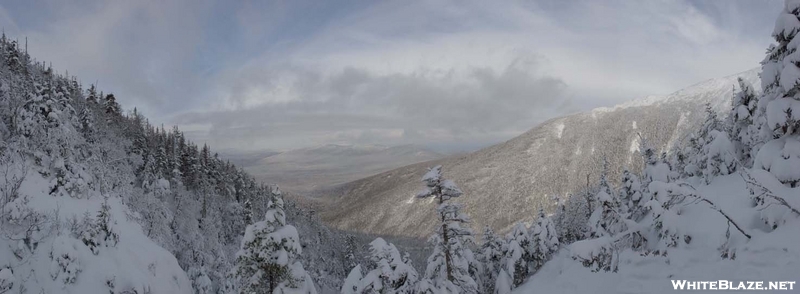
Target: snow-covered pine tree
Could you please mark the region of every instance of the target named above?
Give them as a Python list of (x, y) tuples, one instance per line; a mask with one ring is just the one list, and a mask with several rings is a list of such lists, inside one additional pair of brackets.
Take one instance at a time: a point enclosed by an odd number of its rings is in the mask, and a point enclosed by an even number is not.
[(641, 223), (649, 225), (652, 228), (651, 235), (646, 237), (648, 241), (649, 252), (666, 255), (667, 249), (678, 246), (682, 243), (689, 243), (692, 237), (681, 230), (680, 216), (678, 204), (684, 203), (685, 195), (692, 194), (685, 186), (675, 183), (653, 182), (650, 186), (651, 199), (645, 205), (649, 213)]
[(584, 195), (592, 192), (588, 189), (579, 193), (581, 194), (569, 194), (562, 205), (562, 209), (557, 214), (560, 221), (558, 224), (559, 240), (564, 244), (569, 244), (589, 237), (588, 219), (592, 213), (589, 209), (588, 197)]
[(478, 285), (470, 274), (471, 264), (475, 263), (473, 254), (467, 246), (469, 242), (474, 242), (471, 231), (468, 226), (469, 222), (468, 216), (462, 212), (462, 205), (449, 202), (452, 198), (461, 196), (462, 192), (452, 181), (443, 178), (441, 170), (443, 166), (439, 165), (428, 170), (422, 179), (426, 186), (424, 190), (416, 195), (420, 198), (434, 197), (438, 202), (437, 212), (441, 220), (441, 224), (430, 240), (434, 247), (434, 252), (429, 256), (424, 280), (419, 283), (418, 291), (422, 293), (449, 293), (477, 293)]
[(494, 288), (497, 280), (497, 276), (503, 267), (502, 263), (508, 250), (508, 246), (504, 239), (497, 236), (492, 229), (487, 226), (484, 230), (483, 238), (483, 242), (480, 249), (480, 253), (478, 256), (478, 260), (483, 267), (483, 274), (480, 292), (483, 293), (495, 293)]
[(296, 260), (302, 251), (297, 230), (292, 226), (286, 224), (283, 199), (278, 196), (269, 202), (267, 211), (264, 220), (247, 226), (240, 250), (237, 254), (236, 264), (234, 270), (240, 293), (316, 293), (316, 288), (301, 264)]
[(734, 146), (728, 138), (726, 133), (717, 130), (713, 130), (708, 134), (706, 143), (703, 147), (701, 155), (703, 164), (702, 174), (707, 184), (717, 176), (730, 174), (736, 171), (737, 165), (736, 151)]
[(642, 181), (645, 188), (651, 181), (657, 181), (668, 182), (669, 178), (670, 170), (668, 165), (662, 163), (657, 154), (655, 149), (646, 138), (640, 136), (639, 144), (640, 142), (639, 150), (643, 159), (644, 164)]
[(344, 282), (341, 290), (341, 294), (362, 294), (360, 285), (362, 280), (363, 276), (361, 265), (356, 265), (350, 272)]
[(507, 266), (506, 271), (512, 278), (514, 287), (521, 285), (532, 272), (533, 254), (532, 240), (528, 230), (523, 223), (520, 222), (515, 225), (506, 237), (509, 248), (506, 259)]
[(687, 174), (702, 177), (707, 184), (716, 176), (729, 174), (735, 171), (736, 167), (736, 151), (733, 145), (724, 131), (724, 124), (719, 119), (716, 112), (707, 104), (705, 109), (706, 117), (698, 133), (697, 140), (689, 142), (691, 152), (688, 156), (691, 163), (687, 169)]
[(621, 232), (627, 230), (627, 226), (625, 222), (625, 218), (621, 212), (618, 204), (618, 200), (601, 189), (597, 194), (596, 198), (598, 202), (593, 213), (589, 219), (589, 226), (592, 232), (592, 237), (609, 237), (614, 236)]
[(737, 157), (747, 168), (752, 166), (754, 154), (750, 154), (752, 147), (756, 142), (755, 133), (755, 129), (753, 126), (753, 119), (756, 114), (758, 103), (758, 98), (751, 84), (741, 78), (738, 78), (739, 91), (734, 94), (732, 101), (732, 108), (728, 117), (730, 128), (729, 136), (734, 145)]
[[(373, 269), (369, 271), (361, 278), (355, 289), (355, 293), (368, 293), (397, 294), (414, 293), (418, 278), (418, 274), (413, 267), (405, 262), (395, 246), (381, 238), (377, 238), (370, 243), (371, 260)], [(361, 271), (360, 265), (351, 272), (352, 277), (348, 277), (348, 279), (355, 279), (359, 274), (355, 270)], [(349, 292), (353, 286), (346, 282), (342, 289), (342, 293)]]
[(560, 244), (558, 238), (558, 234), (552, 221), (551, 218), (545, 215), (543, 209), (540, 209), (537, 220), (533, 227), (531, 229), (531, 251), (532, 259), (531, 266), (534, 272), (541, 268), (551, 257), (558, 249)]
[[(762, 92), (758, 99), (757, 107), (752, 117), (752, 123), (749, 127), (752, 140), (750, 154), (754, 155), (753, 168), (767, 171), (783, 184), (792, 187), (800, 186), (800, 171), (797, 167), (800, 162), (800, 95), (798, 91), (798, 80), (800, 80), (800, 68), (797, 63), (799, 54), (796, 38), (800, 28), (800, 2), (787, 0), (775, 23), (772, 35), (777, 44), (769, 45), (766, 56), (762, 62), (761, 82)], [(743, 175), (762, 219), (768, 226), (776, 229), (789, 209), (780, 200), (766, 195), (771, 193), (745, 170)]]
[(570, 246), (570, 251), (573, 259), (580, 261), (586, 267), (591, 268), (593, 272), (602, 271), (611, 271), (616, 272), (618, 268), (618, 257), (620, 245), (615, 235), (628, 229), (625, 220), (619, 212), (619, 207), (615, 204), (618, 202), (601, 189), (597, 194), (597, 204), (594, 212), (589, 219), (588, 225), (592, 234), (593, 238), (576, 242)]
[(111, 215), (110, 207), (108, 204), (108, 199), (106, 198), (101, 207), (94, 222), (82, 233), (81, 238), (83, 242), (91, 251), (95, 255), (99, 254), (101, 247), (114, 247), (119, 241), (119, 237), (115, 229), (114, 230), (115, 223)]
[(502, 294), (511, 294), (513, 287), (513, 282), (509, 274), (503, 269), (501, 269), (497, 276), (496, 282), (494, 286), (494, 292), (487, 292), (485, 293)]
[(640, 209), (642, 202), (643, 195), (642, 194), (642, 186), (637, 175), (631, 173), (628, 169), (624, 169), (622, 174), (621, 185), (618, 193), (622, 208), (626, 218), (630, 218), (635, 220), (634, 212)]
[(800, 161), (800, 116), (800, 73), (798, 43), (795, 39), (800, 29), (800, 2), (787, 0), (782, 13), (778, 16), (772, 36), (778, 44), (769, 46), (766, 58), (762, 63), (762, 81), (763, 95), (759, 102), (759, 114), (754, 122), (760, 129), (760, 138), (764, 143), (757, 152), (753, 167), (769, 171), (780, 181), (786, 185), (792, 187), (800, 186), (800, 171), (797, 167)]
[(701, 176), (703, 172), (697, 164), (697, 158), (702, 151), (702, 144), (701, 140), (697, 138), (695, 133), (690, 134), (687, 142), (682, 151), (685, 157), (685, 164), (682, 170), (678, 170), (681, 177), (688, 178), (686, 177)]

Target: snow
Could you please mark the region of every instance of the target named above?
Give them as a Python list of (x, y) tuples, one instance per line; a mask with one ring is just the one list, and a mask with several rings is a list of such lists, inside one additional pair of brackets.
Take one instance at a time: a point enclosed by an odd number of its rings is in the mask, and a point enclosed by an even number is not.
[(800, 8), (800, 0), (786, 0), (785, 3), (785, 7), (786, 11), (793, 11), (799, 8)]
[(779, 180), (783, 182), (790, 181), (795, 181), (800, 179), (800, 152), (800, 136), (786, 136), (786, 137), (768, 142), (762, 147), (756, 157), (754, 166), (771, 172)]
[[(41, 226), (48, 231), (39, 232), (37, 245), (33, 248), (13, 240), (0, 238), (0, 248), (17, 248), (13, 250), (0, 250), (0, 266), (11, 267), (0, 270), (0, 290), (4, 282), (13, 281), (13, 289), (25, 289), (32, 293), (59, 293), (63, 292), (80, 293), (100, 293), (129, 291), (163, 293), (192, 293), (191, 283), (173, 255), (150, 240), (142, 231), (140, 225), (127, 217), (131, 213), (118, 197), (109, 197), (108, 203), (114, 228), (119, 235), (119, 242), (113, 246), (101, 247), (96, 255), (70, 231), (70, 223), (74, 220), (80, 220), (87, 216), (92, 219), (100, 209), (104, 199), (91, 189), (83, 198), (55, 197), (48, 194), (47, 181), (38, 172), (29, 171), (20, 189), (20, 197), (5, 206), (4, 211), (14, 213), (4, 215), (2, 233), (7, 234), (15, 232), (11, 224), (21, 224), (24, 217), (36, 214), (48, 216), (53, 226)], [(12, 270), (17, 273), (25, 273), (25, 276), (10, 276)]]
[(510, 277), (509, 275), (505, 270), (501, 269), (496, 281), (495, 288), (496, 294), (504, 294), (511, 293), (512, 286), (512, 282)]
[(562, 122), (556, 125), (556, 133), (558, 139), (562, 138), (563, 132), (565, 128), (565, 124)]
[[(772, 128), (777, 125), (783, 126), (790, 122), (789, 119), (796, 121), (800, 118), (800, 100), (792, 98), (780, 98), (769, 102), (766, 109), (767, 121), (769, 127)], [(795, 82), (800, 81), (800, 75), (793, 81)], [(792, 116), (786, 115), (791, 110)], [(786, 69), (782, 72), (787, 73)], [(798, 74), (800, 74), (800, 70), (798, 70)], [(796, 69), (796, 67), (791, 67)]]
[(341, 292), (343, 294), (357, 294), (358, 287), (360, 282), (363, 277), (362, 272), (361, 265), (356, 265), (350, 272), (344, 282)]
[[(800, 21), (795, 15), (788, 13), (782, 13), (777, 18), (773, 32), (773, 36), (781, 35), (782, 34), (785, 39), (795, 34), (800, 27)], [(787, 8), (791, 5), (787, 4)]]
[(593, 117), (596, 113), (602, 113), (614, 111), (622, 109), (652, 105), (665, 100), (669, 96), (659, 96), (652, 95), (633, 100), (616, 105), (612, 107), (599, 107), (592, 110)]
[(0, 269), (0, 293), (4, 293), (12, 288), (15, 282), (15, 279), (11, 269), (7, 268), (2, 268), (4, 269)]
[[(707, 280), (756, 281), (796, 281), (800, 267), (800, 220), (796, 215), (789, 218), (785, 224), (772, 231), (758, 219), (759, 211), (752, 207), (752, 201), (741, 177), (737, 173), (716, 178), (710, 185), (702, 185), (697, 188), (698, 193), (729, 214), (753, 238), (748, 241), (738, 232), (731, 228), (731, 240), (726, 246), (736, 254), (735, 259), (721, 259), (719, 248), (725, 243), (726, 221), (720, 214), (710, 210), (708, 205), (697, 204), (684, 207), (679, 217), (672, 224), (679, 227), (683, 232), (692, 235), (691, 243), (670, 249), (668, 256), (644, 256), (627, 248), (619, 252), (619, 272), (593, 272), (572, 257), (577, 256), (585, 258), (598, 253), (598, 249), (607, 243), (609, 239), (601, 238), (571, 244), (561, 250), (523, 285), (515, 289), (515, 293), (674, 293), (671, 280), (702, 281)], [(775, 181), (763, 181), (770, 189), (786, 198), (799, 198), (800, 188), (788, 188)]]
[(630, 153), (634, 153), (638, 151), (640, 151), (639, 148), (640, 143), (638, 137), (635, 137), (631, 142), (631, 144), (629, 148)]
[(633, 122), (632, 120), (632, 129), (638, 129), (637, 124), (638, 123), (634, 120)]
[(432, 168), (423, 176), (422, 181), (428, 183), (433, 182), (437, 182), (440, 180), (441, 176), (441, 170), (442, 166), (441, 165), (437, 165)]

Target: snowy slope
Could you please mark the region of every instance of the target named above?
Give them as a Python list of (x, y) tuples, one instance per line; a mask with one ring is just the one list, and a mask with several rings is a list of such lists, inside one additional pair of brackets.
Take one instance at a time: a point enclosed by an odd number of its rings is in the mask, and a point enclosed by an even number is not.
[(633, 165), (638, 146), (637, 133), (641, 133), (660, 149), (684, 138), (690, 129), (703, 120), (703, 105), (708, 102), (719, 111), (728, 109), (737, 77), (742, 77), (759, 88), (758, 70), (754, 69), (740, 74), (709, 80), (662, 97), (651, 97), (610, 108), (604, 108), (550, 120), (509, 141), (468, 154), (407, 166), (349, 183), (327, 192), (327, 207), (321, 214), (324, 221), (338, 228), (373, 233), (425, 236), (432, 232), (434, 223), (433, 205), (413, 197), (422, 185), (419, 180), (426, 168), (439, 164), (443, 165), (445, 175), (456, 182), (466, 195), (458, 200), (465, 204), (467, 212), (474, 220), (473, 228), (489, 225), (498, 230), (506, 229), (515, 222), (532, 219), (539, 207), (551, 207), (550, 195), (562, 195), (584, 188), (588, 178), (594, 184), (604, 156), (609, 160), (612, 180), (616, 182), (623, 167), (639, 168)]
[[(104, 199), (98, 191), (88, 191), (83, 198), (59, 197), (48, 194), (49, 183), (34, 170), (28, 170), (19, 190), (18, 198), (5, 206), (0, 228), (0, 269), (9, 268), (13, 275), (9, 293), (125, 293), (192, 293), (192, 284), (172, 254), (155, 243), (144, 234), (140, 225), (135, 222), (132, 212), (122, 203), (119, 195), (109, 195), (108, 202), (110, 207), (111, 229), (120, 237), (117, 243), (99, 247), (95, 255), (82, 240), (90, 223), (95, 221)], [(13, 176), (4, 172), (0, 184), (6, 185)], [(32, 224), (36, 224), (37, 229), (29, 230)], [(34, 218), (40, 219), (31, 223)]]
[[(796, 217), (788, 217), (787, 223), (770, 232), (759, 218), (759, 211), (752, 206), (749, 192), (738, 173), (715, 179), (709, 186), (698, 186), (699, 194), (710, 200), (734, 219), (753, 238), (747, 242), (736, 230), (730, 230), (733, 240), (731, 248), (737, 253), (734, 260), (721, 258), (719, 248), (725, 241), (726, 223), (723, 217), (702, 203), (689, 206), (684, 209), (680, 219), (682, 232), (692, 235), (691, 243), (670, 251), (666, 257), (643, 256), (628, 249), (621, 253), (618, 272), (592, 272), (570, 256), (577, 248), (575, 243), (562, 248), (557, 255), (513, 293), (674, 293), (671, 280), (712, 281), (724, 280), (737, 281), (797, 281), (800, 263), (800, 220)], [(767, 175), (757, 178), (765, 185), (796, 207), (800, 206), (800, 188), (788, 189)], [(800, 285), (794, 285), (794, 291), (800, 291)]]

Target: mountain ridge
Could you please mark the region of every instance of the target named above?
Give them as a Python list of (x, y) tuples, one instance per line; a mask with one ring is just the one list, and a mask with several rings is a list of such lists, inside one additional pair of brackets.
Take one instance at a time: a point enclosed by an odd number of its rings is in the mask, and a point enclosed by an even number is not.
[[(577, 191), (596, 181), (604, 158), (609, 159), (612, 181), (616, 181), (622, 168), (638, 169), (638, 133), (662, 150), (680, 141), (704, 118), (703, 105), (707, 103), (719, 112), (727, 110), (737, 77), (741, 77), (759, 88), (758, 70), (754, 69), (729, 76), (707, 80), (656, 99), (650, 96), (648, 103), (628, 102), (609, 108), (601, 108), (548, 120), (512, 139), (468, 154), (413, 164), (341, 185), (325, 191), (320, 215), (325, 222), (337, 228), (371, 233), (404, 235), (420, 237), (432, 233), (434, 221), (433, 205), (413, 197), (421, 187), (420, 178), (428, 167), (441, 164), (446, 177), (455, 181), (464, 191), (465, 196), (457, 200), (466, 206), (467, 213), (473, 217), (473, 230), (488, 225), (497, 230), (505, 230), (518, 221), (531, 221), (539, 207), (552, 208), (551, 197)], [(494, 211), (504, 211), (503, 215), (496, 215)]]

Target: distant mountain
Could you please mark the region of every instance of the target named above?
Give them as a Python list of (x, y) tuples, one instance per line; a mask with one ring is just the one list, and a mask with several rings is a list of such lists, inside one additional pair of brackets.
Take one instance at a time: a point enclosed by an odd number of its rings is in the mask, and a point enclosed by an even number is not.
[(473, 228), (478, 229), (486, 225), (502, 231), (518, 221), (531, 220), (540, 207), (550, 208), (553, 204), (552, 195), (562, 195), (579, 190), (587, 185), (587, 181), (597, 182), (603, 159), (607, 157), (612, 180), (617, 181), (624, 166), (636, 171), (640, 166), (637, 132), (641, 134), (657, 147), (663, 150), (687, 136), (690, 129), (704, 120), (704, 104), (709, 103), (717, 111), (727, 114), (737, 77), (741, 77), (759, 87), (758, 70), (754, 69), (740, 74), (705, 81), (665, 96), (653, 96), (606, 108), (602, 108), (550, 120), (509, 141), (480, 150), (470, 154), (410, 165), (349, 183), (328, 191), (321, 213), (322, 219), (330, 225), (344, 229), (372, 233), (418, 236), (429, 235), (437, 222), (434, 218), (434, 205), (427, 200), (418, 200), (413, 196), (422, 188), (421, 177), (429, 167), (442, 163), (445, 177), (455, 181), (464, 192), (464, 196), (456, 201), (465, 204), (467, 213), (473, 218)]
[(219, 152), (221, 158), (230, 162), (238, 167), (243, 167), (241, 168), (257, 165), (259, 161), (267, 157), (275, 155), (281, 152), (267, 150), (265, 151), (244, 151), (224, 150)]
[(314, 147), (298, 149), (264, 157), (243, 165), (248, 172), (263, 182), (278, 184), (282, 189), (309, 196), (315, 195), (315, 191), (329, 188), (410, 164), (441, 158), (444, 155), (413, 145), (404, 145), (391, 147), (376, 145), (350, 145), (329, 144)]

